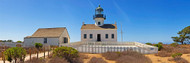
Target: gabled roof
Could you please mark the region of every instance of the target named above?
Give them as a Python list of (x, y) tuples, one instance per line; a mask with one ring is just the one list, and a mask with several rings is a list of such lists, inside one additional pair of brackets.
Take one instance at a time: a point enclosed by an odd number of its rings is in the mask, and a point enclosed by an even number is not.
[(60, 37), (61, 35), (66, 29), (67, 28), (64, 27), (60, 28), (40, 28), (31, 36), (25, 37), (28, 38), (33, 37), (31, 38), (40, 37)]
[(81, 30), (86, 29), (98, 29), (103, 30), (106, 29), (104, 30), (113, 29), (117, 29), (117, 25), (115, 24), (105, 24), (102, 26), (97, 26), (94, 24), (84, 24), (83, 26), (82, 24)]

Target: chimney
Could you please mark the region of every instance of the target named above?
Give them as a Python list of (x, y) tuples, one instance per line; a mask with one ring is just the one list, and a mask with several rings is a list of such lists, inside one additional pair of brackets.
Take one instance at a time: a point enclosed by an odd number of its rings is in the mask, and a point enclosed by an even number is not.
[(86, 23), (83, 22), (82, 24), (84, 25)]
[(117, 25), (116, 21), (115, 20), (115, 25)]

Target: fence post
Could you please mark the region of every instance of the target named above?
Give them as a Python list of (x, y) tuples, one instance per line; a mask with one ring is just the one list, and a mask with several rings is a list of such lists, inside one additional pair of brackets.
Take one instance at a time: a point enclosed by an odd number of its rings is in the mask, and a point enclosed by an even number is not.
[(5, 59), (4, 54), (3, 52), (5, 51), (0, 52), (2, 53), (2, 55), (3, 63), (5, 63)]
[(37, 52), (37, 60), (38, 58), (38, 50)]
[(48, 58), (49, 56), (49, 48), (48, 50)]
[(30, 62), (31, 60), (31, 47), (29, 50), (30, 58)]
[(45, 58), (45, 46), (44, 48), (44, 60)]

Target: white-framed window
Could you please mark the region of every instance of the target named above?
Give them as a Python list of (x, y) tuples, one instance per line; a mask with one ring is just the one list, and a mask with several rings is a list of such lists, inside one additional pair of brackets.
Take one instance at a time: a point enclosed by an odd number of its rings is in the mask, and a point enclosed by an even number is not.
[(101, 25), (101, 22), (98, 22), (98, 25)]
[(114, 34), (110, 35), (112, 36), (112, 39), (114, 39)]
[(93, 37), (93, 34), (90, 34), (90, 39), (94, 38)]
[(84, 39), (88, 38), (87, 37), (87, 34), (84, 34)]
[(108, 34), (105, 34), (105, 38), (108, 39)]

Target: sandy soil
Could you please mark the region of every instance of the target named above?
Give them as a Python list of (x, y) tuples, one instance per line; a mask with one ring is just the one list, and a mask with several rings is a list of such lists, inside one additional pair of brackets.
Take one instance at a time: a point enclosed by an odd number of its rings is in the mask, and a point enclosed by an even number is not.
[(89, 62), (92, 57), (101, 58), (107, 62), (110, 63), (115, 63), (115, 61), (110, 60), (106, 60), (105, 57), (104, 57), (100, 54), (87, 54), (87, 53), (84, 55), (88, 55), (89, 58), (88, 59), (84, 59), (84, 63), (88, 63), (88, 60)]
[(153, 54), (146, 54), (145, 56), (151, 59), (152, 63), (176, 63), (173, 61), (168, 61), (169, 58), (173, 58), (171, 57), (162, 57), (156, 56)]
[[(152, 63), (177, 63), (173, 61), (168, 61), (169, 58), (173, 58), (171, 57), (162, 57), (156, 56), (153, 54), (146, 54), (145, 56), (151, 59)], [(103, 58), (101, 54), (87, 54), (87, 53), (84, 55), (88, 55), (89, 59), (84, 59), (84, 63), (87, 63), (89, 61), (91, 61), (89, 60), (93, 57), (102, 58), (107, 62), (110, 63), (115, 63), (115, 61), (110, 60), (106, 60), (104, 57)], [(183, 54), (182, 57), (183, 58), (185, 59), (190, 63), (190, 54)]]

